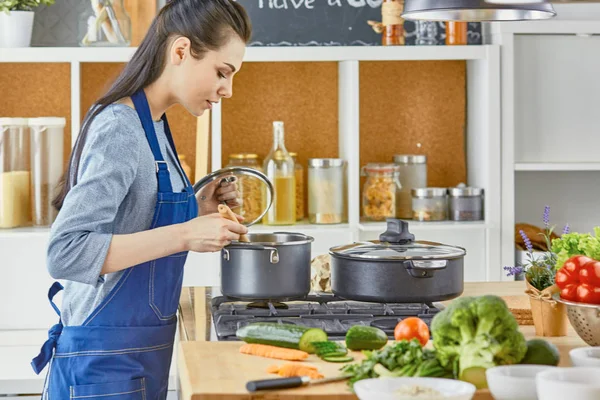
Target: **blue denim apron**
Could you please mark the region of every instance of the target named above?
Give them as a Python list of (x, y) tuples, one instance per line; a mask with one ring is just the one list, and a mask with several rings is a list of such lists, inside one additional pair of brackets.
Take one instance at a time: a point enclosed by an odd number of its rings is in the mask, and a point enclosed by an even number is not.
[[(53, 400), (64, 399), (109, 399), (114, 400), (149, 399), (165, 399), (166, 395), (177, 320), (176, 314), (182, 285), (184, 264), (187, 256), (187, 251), (137, 265), (126, 270), (120, 280), (99, 306), (95, 309), (81, 326), (63, 326), (60, 321), (49, 330), (49, 338), (42, 347), (40, 354), (32, 362), (33, 369), (38, 375), (51, 359), (44, 392), (44, 398)], [(142, 90), (131, 96), (155, 159), (158, 183), (157, 201), (150, 229), (163, 226), (185, 222), (198, 216), (198, 208), (191, 182), (186, 178), (186, 188), (182, 192), (174, 193), (171, 185), (169, 169), (161, 153), (146, 96)], [(50, 289), (48, 296), (52, 306), (60, 316), (59, 308), (51, 300), (63, 288), (57, 281)], [(176, 151), (166, 118), (163, 114), (166, 135), (176, 156)]]

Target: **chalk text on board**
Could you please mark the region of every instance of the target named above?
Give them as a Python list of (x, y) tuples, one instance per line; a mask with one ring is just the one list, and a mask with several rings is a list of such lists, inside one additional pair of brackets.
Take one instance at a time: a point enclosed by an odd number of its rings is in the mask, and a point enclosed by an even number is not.
[[(290, 8), (297, 9), (303, 7), (307, 9), (314, 9), (315, 0), (259, 0), (259, 8), (280, 9), (286, 9)], [(384, 0), (328, 0), (328, 6), (337, 6), (342, 7), (343, 3), (356, 8), (364, 7), (368, 6), (372, 8), (379, 8)]]

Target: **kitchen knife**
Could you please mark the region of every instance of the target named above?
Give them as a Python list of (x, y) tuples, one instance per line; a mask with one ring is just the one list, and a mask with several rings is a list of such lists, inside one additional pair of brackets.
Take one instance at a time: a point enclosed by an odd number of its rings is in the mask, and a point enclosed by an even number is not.
[(261, 380), (251, 381), (247, 382), (246, 387), (249, 392), (253, 392), (261, 390), (278, 389), (282, 389), (298, 387), (306, 385), (314, 385), (327, 383), (341, 381), (350, 378), (350, 375), (342, 375), (340, 376), (315, 380), (313, 380), (307, 376), (295, 377), (280, 378)]

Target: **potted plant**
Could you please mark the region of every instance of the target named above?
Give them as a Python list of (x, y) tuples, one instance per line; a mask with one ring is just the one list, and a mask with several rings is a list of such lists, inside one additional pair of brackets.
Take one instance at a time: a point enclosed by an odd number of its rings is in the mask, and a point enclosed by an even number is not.
[[(552, 251), (541, 253), (536, 253), (529, 237), (521, 229), (520, 234), (526, 247), (526, 260), (523, 264), (512, 267), (504, 267), (508, 276), (521, 274), (525, 275), (526, 293), (529, 297), (536, 334), (540, 336), (566, 336), (568, 321), (565, 306), (552, 298), (553, 294), (561, 291), (555, 283), (555, 279), (557, 267), (557, 254)], [(552, 249), (552, 234), (555, 226), (550, 226), (549, 216), (550, 207), (546, 206), (543, 213), (544, 230), (541, 234), (545, 240), (547, 249)], [(567, 224), (563, 230), (563, 234), (569, 233), (569, 228)]]
[(54, 4), (55, 0), (0, 0), (0, 47), (29, 47), (31, 42), (34, 16), (34, 9), (41, 5), (50, 5)]

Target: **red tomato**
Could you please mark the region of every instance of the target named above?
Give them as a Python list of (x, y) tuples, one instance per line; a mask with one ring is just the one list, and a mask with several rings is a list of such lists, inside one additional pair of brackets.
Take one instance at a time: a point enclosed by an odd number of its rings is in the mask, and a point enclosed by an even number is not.
[(589, 284), (584, 283), (577, 286), (577, 301), (585, 303), (594, 304), (600, 304), (600, 288)]
[(410, 317), (404, 319), (397, 324), (394, 331), (394, 336), (395, 340), (408, 340), (417, 339), (423, 347), (428, 343), (430, 336), (429, 329), (424, 321), (417, 317)]
[(578, 284), (576, 283), (570, 283), (565, 286), (565, 287), (561, 289), (560, 296), (562, 299), (570, 301), (578, 301), (577, 298), (577, 292)]
[(596, 287), (600, 287), (600, 262), (595, 260), (585, 264), (579, 271), (579, 279), (581, 283), (589, 284)]
[(586, 256), (581, 255), (577, 255), (568, 259), (561, 268), (569, 272), (569, 274), (578, 279), (579, 269), (589, 262), (594, 260)]
[(573, 280), (573, 275), (567, 270), (563, 268), (560, 268), (556, 273), (555, 278), (555, 282), (557, 286), (561, 289), (565, 288), (567, 285), (571, 284), (576, 283), (574, 279)]

